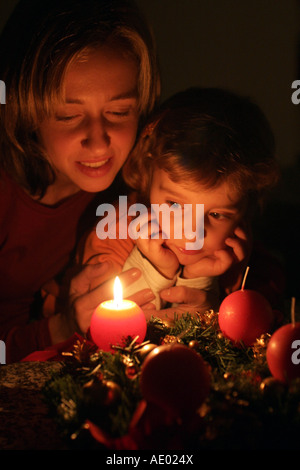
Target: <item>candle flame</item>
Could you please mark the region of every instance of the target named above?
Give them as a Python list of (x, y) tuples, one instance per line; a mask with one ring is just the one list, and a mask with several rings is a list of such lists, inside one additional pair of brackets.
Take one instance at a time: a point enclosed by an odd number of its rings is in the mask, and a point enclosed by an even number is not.
[(123, 299), (123, 295), (122, 286), (121, 282), (118, 276), (115, 278), (114, 287), (114, 301), (116, 305), (116, 306), (118, 309), (121, 305)]

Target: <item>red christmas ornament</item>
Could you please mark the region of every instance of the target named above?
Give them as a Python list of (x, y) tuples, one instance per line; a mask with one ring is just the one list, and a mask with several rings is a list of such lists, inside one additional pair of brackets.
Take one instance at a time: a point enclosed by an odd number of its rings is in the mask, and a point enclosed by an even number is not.
[(247, 268), (242, 285), (242, 289), (228, 295), (223, 301), (220, 306), (218, 319), (220, 328), (224, 336), (236, 343), (242, 342), (248, 347), (254, 344), (256, 340), (263, 334), (269, 332), (274, 321), (274, 317), (272, 309), (268, 301), (257, 291), (244, 289), (245, 282), (249, 267)]
[(207, 397), (210, 389), (210, 374), (207, 366), (202, 357), (193, 350), (184, 345), (177, 343), (170, 344), (159, 346), (149, 353), (144, 362), (141, 369), (140, 385), (143, 396), (148, 402), (157, 405), (169, 413), (178, 417), (183, 417), (195, 412)]
[(273, 377), (282, 382), (288, 383), (292, 380), (300, 377), (300, 322), (296, 323), (291, 323), (283, 326), (276, 330), (271, 337), (267, 347), (266, 356), (269, 369)]

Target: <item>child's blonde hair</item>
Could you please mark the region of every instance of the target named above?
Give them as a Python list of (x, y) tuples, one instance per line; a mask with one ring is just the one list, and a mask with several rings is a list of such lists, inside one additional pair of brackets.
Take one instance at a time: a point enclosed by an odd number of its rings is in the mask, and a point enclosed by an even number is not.
[(158, 112), (154, 114), (147, 124), (129, 158), (123, 168), (123, 175), (127, 184), (139, 194), (148, 203), (153, 171), (156, 167), (165, 170), (173, 181), (178, 182), (191, 188), (200, 182), (208, 187), (215, 187), (225, 181), (233, 188), (253, 202), (262, 202), (265, 191), (274, 185), (278, 179), (278, 166), (274, 157), (275, 148), (273, 134), (267, 121), (259, 107), (248, 99), (222, 89), (207, 89), (193, 88), (177, 94), (165, 102)]
[(108, 43), (121, 48), (129, 55), (135, 58), (139, 66), (138, 95), (141, 121), (153, 110), (160, 92), (160, 82), (154, 43), (152, 35), (139, 11), (131, 0), (21, 0), (1, 35), (0, 44), (0, 77), (6, 84), (6, 105), (1, 107), (0, 166), (32, 194), (43, 195), (55, 176), (46, 158), (36, 136), (36, 130), (41, 119), (51, 114), (54, 105), (62, 100), (62, 87), (67, 68), (77, 58), (85, 54), (90, 50)]

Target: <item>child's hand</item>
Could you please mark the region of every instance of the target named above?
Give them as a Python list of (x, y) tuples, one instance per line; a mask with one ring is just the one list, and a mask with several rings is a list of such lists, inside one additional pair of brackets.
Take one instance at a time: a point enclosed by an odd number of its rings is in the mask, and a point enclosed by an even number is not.
[(205, 312), (212, 308), (213, 300), (211, 297), (211, 293), (197, 288), (193, 288), (185, 286), (174, 286), (163, 290), (160, 293), (161, 298), (169, 304), (176, 303), (176, 307), (172, 306), (168, 308), (157, 310), (149, 304), (147, 308), (143, 307), (146, 319), (150, 320), (152, 316), (160, 318), (164, 321), (168, 321), (168, 323), (174, 323), (174, 319), (186, 314), (187, 312), (192, 315), (198, 313)]
[(244, 230), (239, 226), (235, 231), (235, 235), (236, 237), (226, 240), (227, 245), (231, 247), (236, 258), (233, 263), (229, 268), (220, 278), (220, 285), (226, 294), (228, 294), (240, 288), (247, 264), (248, 264), (252, 248), (252, 233), (249, 227)]
[[(162, 275), (169, 279), (172, 279), (176, 273), (179, 267), (179, 261), (174, 253), (163, 244), (165, 240), (158, 224), (155, 220), (151, 219), (151, 215), (148, 213), (148, 218), (141, 225), (140, 233), (141, 237), (137, 239), (136, 243), (138, 248), (143, 254), (155, 267)], [(152, 238), (155, 234), (159, 234), (159, 238)]]
[(245, 232), (239, 227), (237, 227), (234, 232), (234, 236), (226, 239), (225, 242), (228, 248), (216, 251), (212, 254), (193, 264), (185, 266), (183, 272), (183, 277), (187, 278), (204, 277), (210, 277), (219, 276), (227, 272), (234, 265), (240, 263), (245, 260), (248, 252), (248, 246), (249, 244)]

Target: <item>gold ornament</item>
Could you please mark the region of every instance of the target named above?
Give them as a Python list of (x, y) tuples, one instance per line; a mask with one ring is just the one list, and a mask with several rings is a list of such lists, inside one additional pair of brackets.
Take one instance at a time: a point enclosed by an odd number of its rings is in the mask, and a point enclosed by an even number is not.
[(82, 363), (89, 362), (91, 354), (95, 353), (97, 351), (97, 347), (95, 345), (87, 343), (88, 342), (84, 339), (83, 341), (77, 340), (78, 341), (74, 344), (73, 351), (71, 352), (62, 352), (62, 356), (69, 357), (75, 360), (80, 363)]
[(273, 397), (277, 396), (281, 396), (286, 390), (285, 384), (284, 384), (278, 380), (273, 377), (267, 377), (261, 382), (260, 387), (261, 392), (262, 391), (263, 395), (269, 398), (273, 396)]
[(262, 334), (256, 341), (254, 344), (252, 348), (254, 359), (259, 362), (264, 362), (266, 357), (266, 351), (269, 340), (271, 336), (270, 334)]
[(165, 328), (170, 329), (173, 327), (174, 327), (174, 319), (173, 321), (169, 319), (166, 319), (162, 320), (162, 323)]
[(106, 398), (104, 404), (109, 406), (114, 404), (118, 402), (120, 400), (121, 394), (121, 390), (120, 386), (116, 383), (110, 380), (104, 380), (103, 383), (105, 385), (107, 393)]
[(189, 343), (189, 347), (192, 349), (197, 350), (199, 346), (199, 342), (196, 340), (191, 340)]
[(149, 343), (144, 345), (138, 350), (137, 355), (138, 358), (142, 363), (144, 360), (151, 351), (157, 347), (157, 345), (155, 344)]
[(182, 340), (176, 336), (172, 335), (167, 335), (162, 339), (161, 344), (165, 344), (178, 343), (182, 343)]
[(203, 325), (207, 327), (213, 325), (217, 320), (217, 313), (213, 310), (211, 309), (204, 312), (197, 312), (196, 314), (198, 318)]

